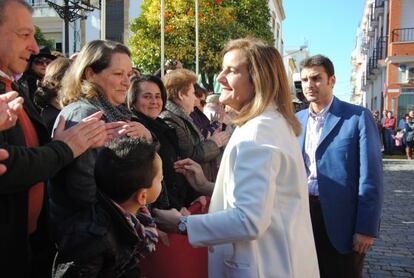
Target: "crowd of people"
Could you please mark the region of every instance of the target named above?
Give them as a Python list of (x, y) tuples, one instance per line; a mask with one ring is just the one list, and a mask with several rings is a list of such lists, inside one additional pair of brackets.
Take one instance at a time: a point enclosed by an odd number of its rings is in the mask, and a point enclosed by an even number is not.
[(407, 113), (403, 115), (399, 121), (395, 118), (392, 111), (384, 110), (381, 118), (378, 109), (371, 112), (377, 125), (380, 138), (383, 145), (383, 153), (386, 155), (400, 154), (405, 155), (408, 160), (411, 160), (413, 156), (414, 142), (414, 110), (411, 110)]
[[(380, 141), (375, 120), (367, 109), (342, 102), (333, 95), (335, 80), (334, 66), (327, 57), (316, 55), (305, 60), (301, 66), (302, 87), (310, 108), (295, 113), (282, 57), (274, 47), (254, 38), (235, 39), (228, 42), (223, 51), (222, 70), (217, 78), (223, 90), (220, 95), (208, 92), (198, 84), (196, 74), (175, 60), (168, 60), (164, 74), (146, 75), (132, 65), (130, 48), (118, 42), (99, 40), (89, 42), (77, 54), (67, 58), (39, 47), (35, 41), (31, 7), (25, 0), (0, 0), (0, 160), (0, 267), (15, 277), (152, 277), (163, 268), (175, 278), (182, 268), (191, 277), (361, 277), (364, 258), (379, 231), (383, 189)], [(168, 247), (175, 235), (181, 235), (185, 241), (173, 246), (172, 256), (180, 254), (184, 248), (203, 248), (201, 253), (193, 253), (174, 265), (168, 260), (152, 260), (144, 266), (148, 253), (157, 258), (160, 245)], [(388, 134), (395, 129), (395, 120), (389, 112), (384, 122), (384, 143), (390, 151)], [(404, 125), (406, 146), (413, 130), (412, 115), (407, 115)], [(202, 266), (192, 270), (191, 265)]]

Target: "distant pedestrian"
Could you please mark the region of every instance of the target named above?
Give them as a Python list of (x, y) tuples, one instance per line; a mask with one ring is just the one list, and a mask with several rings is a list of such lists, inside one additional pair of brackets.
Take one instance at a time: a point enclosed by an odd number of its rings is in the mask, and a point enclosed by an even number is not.
[(413, 118), (409, 115), (411, 114), (407, 114), (405, 118), (404, 134), (405, 146), (405, 151), (407, 159), (411, 160), (412, 158), (412, 151), (414, 147), (414, 125)]
[(383, 194), (383, 180), (380, 144), (377, 127), (369, 110), (362, 107), (346, 103), (334, 97), (333, 90), (335, 83), (334, 66), (328, 58), (318, 54), (303, 61), (301, 69), (301, 78), (304, 95), (310, 103), (309, 108), (296, 113), (302, 125), (302, 133), (299, 139), (305, 164), (306, 164), (311, 216), (321, 277), (338, 278), (361, 277), (365, 253), (370, 249), (374, 238), (378, 236)]
[(387, 111), (387, 115), (385, 119), (384, 120), (383, 126), (384, 132), (384, 154), (388, 154), (390, 155), (393, 153), (394, 145), (392, 137), (396, 128), (396, 119), (393, 115), (392, 111)]

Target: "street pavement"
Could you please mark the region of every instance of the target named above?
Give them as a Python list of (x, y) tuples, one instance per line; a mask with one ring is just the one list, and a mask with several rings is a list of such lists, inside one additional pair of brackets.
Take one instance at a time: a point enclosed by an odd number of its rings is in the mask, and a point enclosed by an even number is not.
[(388, 159), (384, 159), (384, 204), (383, 208), (380, 234), (379, 238), (375, 240), (372, 248), (365, 258), (364, 278), (404, 277), (414, 277), (414, 161)]

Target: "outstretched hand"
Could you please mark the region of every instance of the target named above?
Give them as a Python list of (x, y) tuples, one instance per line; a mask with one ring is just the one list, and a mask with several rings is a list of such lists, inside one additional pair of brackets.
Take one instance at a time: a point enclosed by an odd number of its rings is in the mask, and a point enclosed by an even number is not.
[(187, 158), (182, 160), (176, 161), (174, 164), (174, 168), (176, 172), (180, 173), (185, 176), (187, 180), (194, 189), (199, 192), (210, 196), (214, 188), (214, 184), (209, 182), (205, 176), (202, 169), (200, 165), (191, 159)]
[(226, 146), (229, 140), (231, 135), (229, 132), (225, 131), (221, 131), (217, 129), (214, 132), (208, 139), (213, 141), (218, 145), (216, 146), (221, 147)]
[(155, 217), (157, 226), (160, 229), (165, 232), (172, 233), (178, 233), (178, 225), (180, 221), (180, 217), (184, 216), (181, 213), (175, 209), (165, 210), (157, 209), (153, 209), (153, 213)]
[(83, 119), (77, 124), (70, 128), (65, 130), (65, 119), (61, 116), (60, 116), (58, 124), (53, 133), (53, 140), (59, 140), (65, 142), (71, 149), (75, 158), (77, 157), (90, 148), (103, 146), (106, 140), (107, 135), (104, 121), (100, 120), (103, 114), (103, 113), (99, 111)]

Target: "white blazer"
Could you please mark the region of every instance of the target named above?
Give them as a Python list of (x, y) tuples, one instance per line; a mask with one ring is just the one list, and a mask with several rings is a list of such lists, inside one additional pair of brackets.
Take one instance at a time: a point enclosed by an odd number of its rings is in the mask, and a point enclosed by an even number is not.
[(306, 174), (302, 156), (297, 139), (285, 120), (274, 108), (268, 107), (265, 112), (235, 130), (224, 152), (211, 201), (209, 214), (188, 216), (187, 228), (189, 240), (192, 246), (209, 246), (209, 277), (214, 278), (226, 277), (245, 278), (261, 277), (265, 278), (276, 277), (319, 277), (318, 265), (310, 217)]

